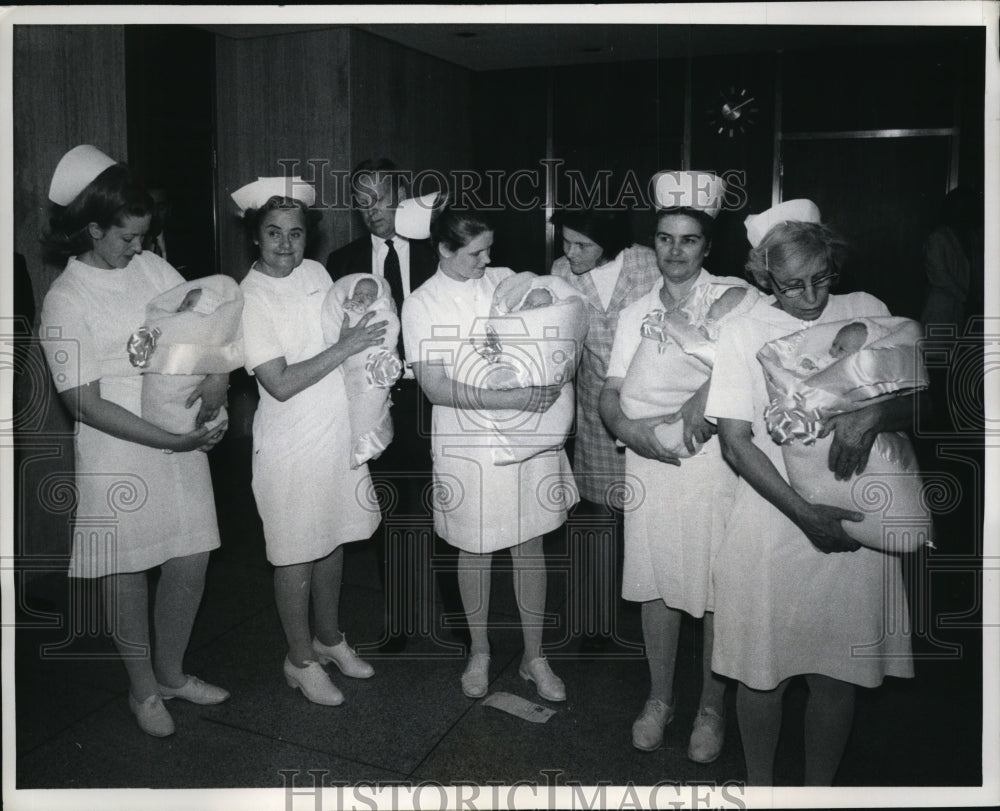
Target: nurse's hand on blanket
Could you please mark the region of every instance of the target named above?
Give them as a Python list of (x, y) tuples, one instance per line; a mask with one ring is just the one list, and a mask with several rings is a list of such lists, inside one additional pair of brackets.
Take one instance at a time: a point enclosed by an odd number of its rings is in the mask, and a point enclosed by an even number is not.
[(191, 408), (200, 398), (201, 406), (194, 425), (198, 428), (215, 419), (220, 409), (226, 405), (227, 401), (228, 383), (229, 375), (225, 373), (206, 375), (203, 379), (194, 389), (185, 404), (185, 408)]
[(373, 324), (369, 323), (375, 312), (367, 312), (353, 328), (349, 324), (349, 315), (345, 314), (337, 344), (343, 348), (348, 355), (353, 355), (368, 348), (381, 344), (386, 331), (387, 321), (380, 321)]
[(857, 521), (864, 520), (861, 513), (821, 504), (811, 504), (803, 501), (803, 506), (796, 511), (795, 522), (817, 549), (825, 554), (840, 552), (856, 551), (861, 545), (845, 533), (841, 524), (842, 520)]
[(638, 419), (628, 419), (622, 410), (620, 400), (621, 378), (609, 378), (602, 389), (599, 402), (599, 413), (609, 431), (635, 453), (646, 458), (657, 460), (667, 464), (680, 465), (680, 458), (666, 449), (656, 436), (655, 431), (656, 427), (665, 423), (675, 421), (679, 417), (680, 411), (668, 417), (660, 416)]
[(818, 435), (821, 439), (833, 432), (834, 436), (830, 448), (828, 459), (828, 467), (834, 473), (837, 480), (846, 480), (857, 474), (861, 474), (866, 467), (872, 446), (879, 432), (878, 420), (879, 411), (877, 406), (871, 406), (856, 411), (840, 414), (827, 419)]
[(680, 411), (667, 417), (653, 417), (641, 419), (629, 419), (621, 416), (616, 424), (614, 432), (627, 447), (639, 455), (650, 459), (654, 459), (669, 464), (680, 466), (681, 460), (677, 455), (665, 449), (656, 436), (655, 429), (658, 425), (676, 421), (681, 413)]
[(683, 440), (688, 451), (692, 454), (698, 452), (693, 440), (702, 444), (706, 443), (717, 431), (717, 427), (704, 419), (704, 412), (709, 386), (707, 382), (683, 404), (679, 411), (667, 417), (664, 421), (669, 424), (681, 419), (683, 420)]

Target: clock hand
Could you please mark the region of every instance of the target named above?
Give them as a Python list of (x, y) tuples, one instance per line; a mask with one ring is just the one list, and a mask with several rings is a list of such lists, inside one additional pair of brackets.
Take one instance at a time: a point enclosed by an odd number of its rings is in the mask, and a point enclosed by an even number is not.
[(731, 112), (735, 112), (739, 110), (739, 109), (753, 101), (754, 101), (754, 97), (750, 97), (752, 98), (747, 99), (739, 104), (729, 108)]

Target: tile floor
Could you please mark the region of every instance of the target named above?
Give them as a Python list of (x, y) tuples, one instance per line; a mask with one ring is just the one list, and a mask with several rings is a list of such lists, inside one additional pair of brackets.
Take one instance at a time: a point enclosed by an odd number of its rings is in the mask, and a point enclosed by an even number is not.
[[(546, 724), (533, 724), (463, 697), (458, 683), (464, 660), (460, 650), (425, 637), (412, 642), (404, 655), (371, 656), (377, 674), (369, 681), (354, 681), (335, 675), (347, 701), (336, 709), (313, 705), (285, 684), (281, 668), (284, 649), (259, 524), (239, 477), (217, 487), (224, 547), (213, 553), (204, 600), (189, 650), (186, 670), (231, 690), (232, 700), (212, 708), (171, 701), (178, 734), (162, 740), (141, 733), (126, 706), (126, 674), (96, 625), (93, 595), (58, 572), (19, 578), (16, 641), (16, 780), (18, 788), (156, 787), (161, 788), (282, 787), (284, 771), (327, 770), (329, 780), (403, 782), (544, 783), (547, 769), (588, 786), (600, 783), (650, 785), (662, 780), (722, 782), (745, 779), (740, 736), (735, 720), (735, 690), (728, 691), (729, 732), (721, 757), (711, 765), (692, 764), (684, 755), (699, 688), (699, 625), (684, 621), (676, 677), (677, 713), (661, 750), (645, 754), (630, 746), (630, 726), (645, 701), (649, 680), (639, 644), (641, 637), (638, 607), (619, 602), (618, 631), (622, 644), (615, 651), (588, 657), (578, 654), (577, 639), (561, 639), (568, 607), (566, 567), (550, 566), (548, 605), (555, 626), (545, 633), (552, 667), (566, 682), (569, 696)], [(981, 645), (978, 631), (955, 621), (916, 636), (917, 678), (859, 691), (855, 729), (836, 782), (844, 786), (967, 786), (981, 783)], [(373, 643), (382, 631), (383, 605), (373, 541), (347, 547), (342, 605), (343, 627), (353, 645)], [(502, 552), (494, 570), (491, 688), (535, 700), (534, 686), (518, 678), (520, 638), (509, 570), (504, 572)], [(789, 689), (775, 781), (779, 786), (800, 784), (804, 686)], [(975, 579), (937, 592), (933, 616), (960, 616)], [(566, 561), (565, 532), (545, 539), (549, 560)], [(944, 643), (962, 646), (961, 655), (942, 656)]]

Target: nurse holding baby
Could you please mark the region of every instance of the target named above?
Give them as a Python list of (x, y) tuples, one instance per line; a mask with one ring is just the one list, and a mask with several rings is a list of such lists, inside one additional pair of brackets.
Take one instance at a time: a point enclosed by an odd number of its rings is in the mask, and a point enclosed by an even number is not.
[[(791, 487), (781, 446), (771, 439), (765, 415), (770, 399), (758, 350), (776, 339), (844, 321), (829, 350), (809, 362), (825, 364), (855, 350), (866, 340), (862, 319), (889, 316), (884, 303), (866, 293), (830, 294), (838, 276), (842, 244), (820, 220), (820, 211), (809, 200), (791, 200), (746, 220), (751, 250), (745, 267), (769, 296), (759, 298), (751, 309), (722, 327), (705, 413), (716, 419), (723, 455), (740, 477), (730, 518), (716, 560), (714, 672), (738, 680), (737, 711), (750, 785), (772, 785), (776, 745), (781, 728), (783, 694), (792, 677), (804, 675), (809, 692), (805, 711), (804, 778), (806, 785), (828, 785), (833, 781), (852, 727), (856, 686), (876, 687), (888, 676), (913, 677), (908, 614), (899, 558), (861, 546), (846, 533), (845, 525), (862, 520), (862, 513), (804, 499)], [(820, 436), (833, 435), (826, 474), (844, 480), (863, 472), (878, 433), (906, 428), (913, 422), (913, 396), (900, 396), (828, 419)]]
[[(542, 536), (563, 524), (578, 495), (564, 450), (547, 449), (524, 461), (499, 465), (494, 463), (494, 433), (489, 412), (497, 408), (528, 417), (548, 410), (560, 396), (562, 385), (490, 390), (475, 371), (486, 367), (473, 338), (476, 326), (489, 316), (496, 286), (514, 274), (510, 269), (489, 267), (494, 227), (486, 217), (472, 210), (457, 210), (444, 205), (429, 224), (430, 235), (439, 257), (438, 271), (404, 301), (402, 319), (405, 348), (419, 384), (432, 405), (432, 442), (435, 532), (458, 550), (458, 583), (471, 637), (470, 655), (460, 681), (464, 694), (472, 699), (486, 695), (489, 684), (490, 647), (487, 632), (489, 614), (492, 554), (509, 548), (524, 644), (519, 675), (535, 683), (539, 696), (550, 701), (566, 700), (565, 685), (553, 672), (541, 649), (546, 597), (546, 570)], [(423, 209), (430, 221), (431, 209)]]
[[(648, 752), (660, 747), (675, 710), (673, 683), (682, 613), (703, 619), (702, 690), (687, 752), (693, 761), (706, 764), (718, 758), (724, 741), (724, 682), (711, 673), (714, 599), (712, 564), (732, 503), (737, 479), (724, 460), (712, 427), (703, 417), (710, 367), (688, 355), (684, 347), (711, 349), (708, 332), (756, 293), (740, 279), (710, 275), (701, 265), (710, 251), (714, 221), (721, 208), (725, 189), (722, 179), (707, 172), (672, 172), (659, 174), (654, 182), (659, 212), (653, 244), (661, 277), (650, 292), (621, 311), (605, 384), (600, 397), (600, 414), (611, 431), (626, 447), (626, 472), (643, 486), (637, 505), (625, 514), (625, 549), (622, 594), (625, 599), (641, 602), (643, 636), (651, 679), (649, 696), (632, 729), (632, 746)], [(653, 388), (673, 380), (680, 389), (657, 406)], [(673, 443), (665, 438), (673, 431)]]
[[(346, 318), (335, 343), (324, 341), (321, 309), (332, 282), (323, 265), (304, 258), (309, 226), (307, 211), (316, 198), (313, 188), (298, 178), (259, 178), (231, 195), (243, 213), (247, 234), (260, 253), (241, 284), (244, 299), (243, 320), (245, 367), (257, 380), (261, 398), (253, 423), (252, 487), (263, 525), (268, 559), (274, 566), (275, 601), (289, 649), (282, 665), (286, 682), (314, 703), (331, 706), (342, 704), (343, 696), (322, 666), (331, 661), (346, 677), (369, 678), (374, 670), (350, 648), (339, 625), (339, 610), (344, 543), (370, 538), (381, 518), (366, 465), (351, 468), (351, 431), (342, 365), (346, 359), (382, 342), (386, 324), (367, 313), (351, 327)], [(309, 632), (310, 601), (315, 619), (315, 633)]]
[[(218, 415), (226, 400), (227, 374), (208, 375), (195, 386), (187, 402), (195, 428), (174, 434), (142, 418), (142, 371), (131, 363), (126, 348), (133, 333), (144, 324), (148, 302), (185, 281), (170, 264), (141, 246), (150, 224), (153, 203), (129, 169), (91, 145), (80, 145), (62, 156), (53, 176), (48, 196), (54, 205), (46, 246), (66, 266), (45, 297), (40, 332), (55, 386), (78, 426), (74, 441), (76, 498), (70, 577), (101, 579), (109, 627), (129, 678), (128, 705), (143, 732), (160, 738), (174, 733), (174, 722), (162, 700), (178, 698), (202, 705), (224, 702), (230, 693), (183, 672), (183, 659), (201, 600), (210, 550), (220, 545), (207, 452), (222, 438), (227, 424), (205, 427)], [(153, 607), (155, 647), (151, 645), (147, 569), (161, 569)]]

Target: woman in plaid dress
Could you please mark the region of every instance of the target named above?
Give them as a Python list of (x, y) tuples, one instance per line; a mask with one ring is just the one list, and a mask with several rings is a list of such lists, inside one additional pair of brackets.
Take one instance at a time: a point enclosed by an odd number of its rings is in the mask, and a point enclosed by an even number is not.
[[(552, 216), (552, 223), (561, 229), (564, 255), (555, 261), (550, 272), (572, 284), (588, 301), (589, 330), (576, 380), (577, 424), (573, 451), (573, 470), (582, 501), (574, 514), (578, 517), (614, 516), (613, 561), (617, 561), (623, 538), (621, 511), (630, 500), (623, 453), (603, 423), (598, 412), (599, 395), (604, 384), (620, 311), (646, 294), (661, 277), (652, 248), (631, 244), (627, 212), (618, 212), (565, 209)], [(584, 652), (599, 650), (611, 637), (612, 604), (616, 588), (615, 566), (602, 566), (598, 533), (586, 531), (578, 584), (586, 616), (580, 618)]]

